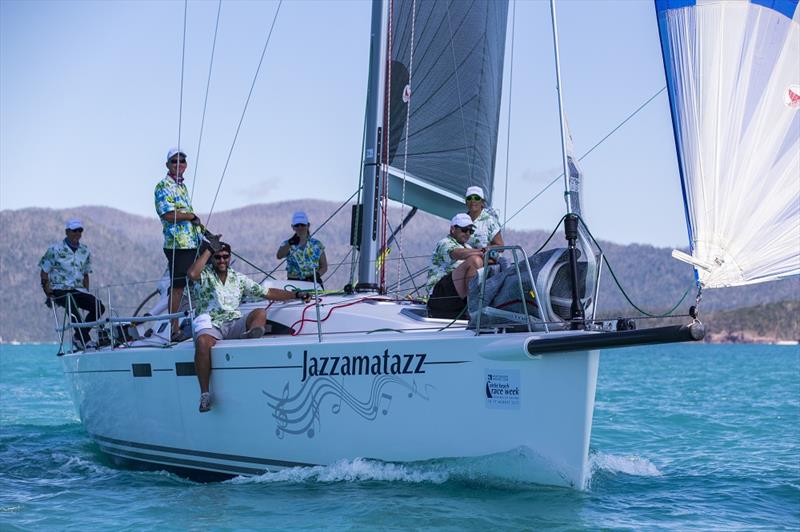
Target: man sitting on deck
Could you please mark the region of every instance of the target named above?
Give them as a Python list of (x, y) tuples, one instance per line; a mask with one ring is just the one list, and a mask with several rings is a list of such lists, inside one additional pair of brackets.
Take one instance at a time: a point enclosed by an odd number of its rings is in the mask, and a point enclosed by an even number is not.
[(474, 223), (467, 213), (459, 213), (452, 218), (449, 235), (438, 242), (432, 256), (428, 276), (427, 286), (429, 297), (427, 306), (430, 317), (449, 319), (459, 317), (466, 319), (467, 296), (469, 283), (483, 265), (483, 250), (471, 248), (467, 243), (474, 230)]
[[(308, 298), (305, 293), (272, 288), (266, 289), (246, 276), (235, 271), (228, 266), (231, 255), (231, 246), (221, 241), (216, 252), (205, 246), (187, 272), (188, 278), (195, 282), (193, 290), (196, 303), (195, 336), (195, 366), (201, 392), (199, 412), (207, 412), (211, 407), (211, 396), (209, 390), (211, 367), (211, 349), (218, 340), (237, 338), (258, 338), (264, 334), (266, 322), (266, 312), (264, 308), (255, 309), (244, 317), (239, 309), (243, 297), (248, 296), (281, 301)], [(212, 261), (211, 266), (205, 266), (211, 257)]]

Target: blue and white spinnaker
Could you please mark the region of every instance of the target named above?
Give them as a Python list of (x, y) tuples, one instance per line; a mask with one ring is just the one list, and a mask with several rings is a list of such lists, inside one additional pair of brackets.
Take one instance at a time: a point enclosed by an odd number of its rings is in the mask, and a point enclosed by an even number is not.
[(733, 286), (767, 281), (800, 274), (800, 17), (797, 0), (655, 0), (675, 135), (692, 255), (676, 253), (696, 267), (699, 282), (705, 287)]

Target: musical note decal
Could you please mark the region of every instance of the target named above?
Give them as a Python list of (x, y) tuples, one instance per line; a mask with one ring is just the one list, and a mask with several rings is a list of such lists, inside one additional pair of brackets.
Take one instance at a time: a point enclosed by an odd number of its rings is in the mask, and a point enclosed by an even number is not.
[(399, 377), (389, 375), (381, 375), (374, 378), (367, 397), (361, 400), (345, 388), (344, 383), (329, 377), (320, 377), (304, 382), (293, 396), (290, 391), (290, 382), (286, 383), (280, 395), (274, 395), (262, 389), (276, 424), (276, 436), (281, 440), (287, 435), (299, 435), (303, 434), (312, 439), (320, 429), (322, 423), (321, 412), (323, 403), (330, 397), (334, 401), (330, 409), (333, 414), (339, 414), (344, 403), (354, 412), (367, 421), (374, 421), (380, 413), (385, 416), (389, 414), (394, 396), (383, 389), (389, 386), (395, 386), (406, 390), (408, 399), (416, 397), (426, 401), (430, 400), (429, 391), (435, 387), (425, 384), (425, 392), (420, 391), (415, 380), (411, 385)]

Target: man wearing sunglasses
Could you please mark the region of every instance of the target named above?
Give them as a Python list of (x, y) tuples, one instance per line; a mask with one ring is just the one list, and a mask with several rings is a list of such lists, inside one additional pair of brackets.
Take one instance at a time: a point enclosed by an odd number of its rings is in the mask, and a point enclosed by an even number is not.
[(274, 301), (284, 301), (296, 299), (309, 300), (309, 295), (304, 292), (295, 292), (272, 288), (266, 289), (254, 281), (229, 267), (232, 250), (229, 244), (220, 241), (218, 251), (212, 251), (209, 245), (204, 245), (199, 255), (187, 272), (188, 278), (194, 282), (193, 293), (195, 304), (195, 366), (201, 392), (199, 412), (210, 411), (212, 399), (209, 391), (211, 367), (211, 349), (220, 339), (259, 338), (264, 334), (266, 326), (266, 312), (264, 308), (255, 309), (244, 317), (239, 308), (244, 297), (261, 298)]
[(430, 317), (451, 319), (456, 317), (467, 318), (465, 311), (469, 283), (483, 265), (483, 250), (471, 248), (467, 243), (475, 228), (469, 215), (460, 213), (452, 218), (449, 235), (438, 242), (432, 256), (428, 276), (427, 287), (429, 295), (427, 306)]
[[(86, 322), (93, 322), (104, 313), (105, 309), (102, 303), (89, 292), (89, 275), (92, 271), (90, 251), (86, 245), (79, 243), (85, 229), (79, 219), (71, 219), (66, 222), (65, 230), (66, 238), (49, 247), (39, 262), (42, 289), (47, 297), (47, 303), (50, 307), (54, 301), (58, 306), (70, 309), (72, 323), (79, 323), (83, 321), (78, 309), (86, 311)], [(74, 345), (81, 349), (93, 347), (88, 330), (74, 329)], [(107, 343), (107, 336), (103, 333), (100, 339), (103, 344)]]
[[(187, 166), (187, 155), (178, 148), (173, 148), (168, 151), (166, 160), (167, 174), (156, 186), (154, 191), (156, 212), (161, 220), (164, 238), (163, 250), (166, 256), (171, 277), (169, 308), (170, 314), (178, 311), (186, 282), (186, 272), (197, 256), (197, 249), (201, 240), (201, 220), (193, 211), (188, 190), (184, 182), (183, 176)], [(172, 341), (184, 340), (179, 330), (177, 320), (172, 320)]]

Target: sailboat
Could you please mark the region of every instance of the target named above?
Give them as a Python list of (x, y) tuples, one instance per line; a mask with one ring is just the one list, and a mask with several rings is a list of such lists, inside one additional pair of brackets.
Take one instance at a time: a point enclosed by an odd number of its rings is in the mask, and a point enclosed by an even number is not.
[[(349, 292), (318, 294), (313, 303), (271, 303), (268, 316), (276, 331), (292, 331), (257, 339), (220, 341), (212, 351), (214, 410), (202, 415), (197, 410), (198, 391), (191, 340), (170, 346), (136, 341), (125, 347), (63, 353), (61, 360), (83, 426), (102, 451), (117, 458), (185, 471), (229, 475), (255, 475), (280, 468), (321, 465), (358, 457), (395, 462), (482, 456), (521, 450), (529, 458), (527, 478), (537, 483), (584, 488), (589, 475), (588, 458), (600, 349), (703, 339), (703, 325), (695, 319), (678, 326), (630, 331), (626, 320), (601, 326), (587, 316), (593, 302), (590, 256), (574, 205), (567, 216), (568, 246), (538, 270), (529, 269), (526, 250), (509, 245), (512, 254), (535, 296), (536, 313), (524, 306), (513, 320), (498, 323), (489, 301), (478, 301), (477, 315), (485, 324), (428, 318), (424, 303), (391, 296), (382, 290), (379, 258), (387, 242), (383, 209), (388, 199), (445, 217), (464, 209), (462, 194), (469, 184), (492, 191), (508, 4), (497, 0), (446, 2), (418, 0), (374, 0), (371, 26), (370, 83), (363, 164), (363, 194), (357, 211), (358, 283)], [(706, 182), (692, 170), (696, 160), (715, 156), (690, 146), (698, 129), (680, 113), (697, 113), (702, 102), (681, 97), (681, 87), (703, 87), (712, 82), (707, 74), (684, 79), (669, 59), (688, 52), (673, 22), (679, 12), (730, 11), (728, 4), (656, 2), (661, 26), (685, 195), (693, 199), (691, 183)], [(705, 255), (703, 208), (687, 200), (692, 235), (698, 235), (689, 258), (699, 269), (716, 258)], [(763, 12), (785, 30), (789, 60), (797, 54), (798, 22), (757, 3), (746, 3), (745, 9)], [(775, 141), (789, 153), (788, 172), (797, 170), (797, 113), (787, 135)], [(768, 278), (793, 272), (800, 254), (794, 247), (787, 266), (782, 259), (772, 264)], [(573, 191), (575, 181), (565, 144), (566, 188)], [(753, 253), (745, 246), (730, 252), (739, 265)], [(795, 211), (778, 213), (796, 224), (798, 192), (793, 192)], [(130, 322), (134, 317), (119, 317), (111, 321)], [(559, 292), (566, 278), (567, 295)], [(795, 81), (781, 78), (774, 85)], [(259, 306), (249, 302), (242, 311)]]

